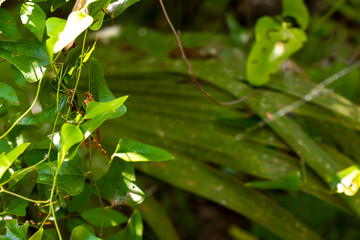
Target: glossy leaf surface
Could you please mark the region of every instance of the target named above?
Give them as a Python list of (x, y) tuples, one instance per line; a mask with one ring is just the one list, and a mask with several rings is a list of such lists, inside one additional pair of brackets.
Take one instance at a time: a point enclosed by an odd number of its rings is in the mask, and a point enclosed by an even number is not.
[(26, 2), (22, 4), (20, 12), (20, 17), (23, 24), (37, 37), (39, 41), (42, 41), (45, 28), (46, 20), (46, 15), (42, 9), (36, 3), (30, 2)]

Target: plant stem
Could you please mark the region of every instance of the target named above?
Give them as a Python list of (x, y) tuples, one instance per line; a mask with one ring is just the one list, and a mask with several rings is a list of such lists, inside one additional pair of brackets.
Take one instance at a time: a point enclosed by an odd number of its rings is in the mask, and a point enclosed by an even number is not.
[(31, 199), (20, 195), (6, 190), (5, 189), (1, 189), (0, 192), (3, 192), (14, 196), (30, 202), (39, 203), (48, 203), (48, 201), (40, 201)]
[(89, 168), (91, 180), (93, 183), (95, 187), (97, 193), (98, 199), (99, 197), (99, 202), (102, 208), (102, 216), (100, 230), (100, 236), (101, 238), (103, 234), (104, 220), (105, 214), (105, 210), (104, 206), (100, 193), (99, 189), (96, 183), (96, 181), (92, 173), (92, 151), (91, 140), (89, 137), (89, 147), (90, 153), (89, 151), (90, 156), (89, 163)]
[(40, 79), (37, 90), (35, 98), (33, 102), (29, 108), (17, 119), (14, 123), (0, 138), (1, 139), (3, 139), (17, 124), (30, 112), (35, 105), (37, 101), (41, 87), (41, 85), (43, 78), (45, 74), (45, 72), (43, 76), (41, 79)]
[[(87, 30), (85, 30), (85, 32), (83, 42), (81, 56), (80, 66), (78, 72), (77, 79), (75, 84), (73, 93), (70, 102), (72, 103), (75, 97), (78, 84), (80, 79), (83, 63), (83, 56), (85, 45), (87, 34)], [(66, 117), (66, 119), (68, 119), (70, 114), (71, 106), (69, 106)]]
[(57, 223), (56, 218), (55, 210), (53, 204), (53, 200), (54, 193), (56, 186), (56, 182), (59, 170), (64, 159), (59, 159), (58, 162), (56, 172), (54, 178), (52, 187), (50, 197), (50, 210), (51, 208), (50, 214), (52, 211), (54, 222), (59, 239), (62, 240), (61, 234)]

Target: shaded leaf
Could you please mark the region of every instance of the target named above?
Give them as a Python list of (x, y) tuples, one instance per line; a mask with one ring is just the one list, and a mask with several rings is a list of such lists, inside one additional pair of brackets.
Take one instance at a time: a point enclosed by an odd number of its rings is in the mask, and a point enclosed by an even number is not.
[[(84, 185), (85, 175), (83, 171), (82, 163), (82, 159), (79, 155), (75, 155), (75, 157), (69, 161), (64, 161), (61, 166), (58, 174), (57, 181), (57, 186), (65, 191), (71, 195), (75, 195), (79, 194), (83, 191)], [(39, 174), (37, 182), (49, 185), (53, 185), (53, 175), (56, 171), (57, 164), (56, 160), (51, 162), (45, 162), (35, 167), (39, 170)]]
[(9, 42), (0, 42), (0, 56), (4, 58), (9, 62), (15, 66), (24, 76), (28, 82), (35, 82), (39, 80), (43, 75), (48, 65), (50, 64), (48, 55), (46, 54), (45, 45), (42, 43), (31, 41), (27, 41), (25, 42), (15, 42), (17, 43)]
[[(144, 200), (145, 196), (141, 189), (136, 185), (135, 180), (135, 175), (134, 168), (132, 163), (127, 163), (113, 160), (107, 173), (96, 181), (99, 188), (101, 196), (112, 204), (113, 206), (125, 204), (126, 205), (135, 205), (139, 204)], [(93, 193), (95, 190), (93, 187)]]
[(101, 239), (96, 237), (92, 228), (86, 225), (82, 225), (75, 227), (72, 232), (70, 238), (70, 240), (101, 240)]
[(112, 240), (142, 240), (143, 230), (143, 224), (141, 214), (136, 210), (135, 209), (131, 216), (125, 229), (107, 239)]
[(54, 11), (63, 5), (70, 0), (52, 0), (51, 11)]
[(292, 172), (287, 175), (287, 176), (269, 181), (261, 181), (247, 182), (244, 186), (262, 189), (279, 189), (291, 191), (297, 191), (300, 189), (301, 181), (301, 177), (300, 172)]
[(106, 9), (107, 9), (110, 2), (110, 0), (96, 0), (98, 1), (93, 1), (89, 4), (87, 10), (88, 8), (89, 15), (93, 17), (94, 21), (94, 22), (90, 27), (91, 30), (95, 31), (99, 29), (102, 25)]
[(141, 143), (128, 138), (121, 138), (118, 143), (114, 153), (112, 156), (112, 160), (115, 157), (121, 158), (122, 160), (131, 162), (154, 161), (163, 161), (173, 159), (173, 157), (166, 151), (162, 149)]
[(152, 230), (156, 235), (159, 240), (178, 240), (180, 239), (165, 209), (160, 202), (159, 202), (152, 196), (146, 196), (144, 202), (139, 205), (132, 207), (139, 211), (141, 215)]
[[(4, 213), (17, 215), (18, 216), (25, 216), (26, 214), (26, 208), (28, 204), (28, 201), (12, 195), (6, 193), (2, 193), (3, 205), (3, 209)], [(28, 173), (15, 184), (8, 189), (8, 191), (13, 192), (17, 194), (25, 197), (29, 197), (36, 183), (36, 182), (38, 175), (38, 171), (35, 169)]]
[(44, 229), (42, 228), (40, 229), (32, 235), (29, 239), (30, 240), (42, 240)]
[[(58, 113), (57, 109), (57, 105), (58, 104), (54, 103), (44, 109), (39, 113), (37, 114), (29, 114), (19, 121), (18, 125), (35, 125), (45, 123), (54, 123), (56, 119)], [(65, 111), (67, 101), (67, 97), (63, 97), (65, 98), (60, 99), (58, 105), (59, 103), (59, 109), (62, 114), (64, 109)], [(61, 123), (64, 121), (60, 118), (59, 117), (57, 124)]]
[(23, 90), (25, 89), (26, 81), (27, 83), (26, 79), (22, 73), (13, 65), (11, 65), (11, 68), (10, 68), (12, 76), (15, 82), (19, 87), (20, 88)]
[(39, 40), (40, 41), (42, 41), (45, 28), (46, 20), (46, 15), (42, 9), (36, 4), (32, 2), (26, 2), (22, 4), (20, 11), (20, 18), (22, 22)]
[[(6, 10), (2, 8), (0, 8), (0, 17), (1, 15), (0, 22), (0, 34), (2, 34), (12, 39), (17, 39), (17, 26), (15, 21), (11, 14)], [(2, 2), (0, 0), (0, 6)]]
[(298, 22), (302, 29), (306, 29), (308, 27), (309, 21), (309, 13), (305, 4), (303, 0), (282, 0), (282, 16), (288, 16), (292, 17)]
[[(126, 216), (119, 212), (110, 208), (111, 209), (104, 209), (100, 207), (96, 208), (94, 208), (86, 210), (81, 213), (81, 217), (85, 220), (91, 224), (95, 226), (99, 226), (103, 225), (105, 227), (113, 227), (123, 223), (127, 222), (128, 218)], [(105, 211), (103, 224), (102, 221), (103, 211)]]
[(14, 149), (5, 155), (4, 151), (3, 153), (2, 151), (2, 155), (0, 155), (0, 179), (8, 169), (14, 162), (25, 150), (30, 144), (31, 143), (25, 143), (18, 146)]
[(71, 199), (67, 199), (66, 204), (67, 208), (71, 213), (73, 212), (77, 212), (83, 208), (84, 208), (86, 204), (87, 204), (91, 197), (91, 191), (90, 186), (89, 184), (85, 184), (82, 192), (79, 194), (71, 197)]
[(11, 105), (19, 106), (20, 105), (19, 100), (13, 88), (9, 85), (5, 83), (1, 82), (0, 83), (0, 99), (2, 99), (6, 101)]
[(21, 226), (18, 225), (18, 221), (14, 219), (12, 220), (8, 220), (7, 219), (5, 229), (6, 227), (6, 234), (4, 235), (0, 235), (0, 240), (26, 240), (27, 238), (27, 231), (29, 226), (29, 222), (27, 221)]

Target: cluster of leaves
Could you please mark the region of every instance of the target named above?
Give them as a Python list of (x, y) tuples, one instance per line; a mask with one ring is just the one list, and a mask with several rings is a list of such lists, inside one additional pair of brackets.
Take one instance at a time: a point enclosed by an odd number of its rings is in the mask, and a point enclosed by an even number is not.
[[(101, 143), (99, 127), (106, 121), (112, 121), (126, 113), (125, 103), (127, 96), (115, 98), (108, 88), (99, 62), (91, 56), (95, 48), (96, 42), (86, 47), (87, 31), (97, 31), (101, 26), (107, 10), (112, 19), (117, 16), (136, 1), (97, 0), (77, 1), (67, 19), (53, 17), (47, 18), (46, 12), (36, 2), (48, 2), (41, 0), (19, 3), (21, 23), (35, 35), (36, 39), (17, 40), (17, 22), (7, 10), (0, 8), (0, 33), (8, 38), (0, 43), (0, 56), (10, 64), (15, 83), (23, 89), (27, 83), (38, 83), (37, 90), (32, 105), (24, 112), (10, 114), (20, 102), (14, 89), (6, 83), (0, 82), (1, 116), (8, 120), (9, 127), (0, 137), (0, 164), (1, 220), (2, 226), (0, 239), (25, 239), (34, 232), (30, 239), (48, 239), (54, 226), (59, 239), (63, 238), (59, 223), (65, 219), (71, 234), (70, 239), (101, 239), (96, 237), (111, 239), (142, 239), (142, 217), (136, 209), (129, 218), (113, 208), (122, 205), (134, 206), (143, 202), (145, 196), (142, 190), (137, 186), (133, 162), (161, 161), (170, 160), (172, 156), (164, 150), (126, 138), (119, 139), (114, 154), (109, 155)], [(46, 132), (37, 142), (27, 143), (27, 138), (23, 134), (23, 130), (30, 127), (41, 127), (47, 123), (52, 125), (50, 133)], [(89, 70), (88, 90), (82, 101), (78, 101), (78, 89), (83, 67), (88, 64)], [(106, 170), (99, 174), (93, 164), (97, 150), (105, 161)], [(54, 11), (68, 1), (53, 0), (49, 10)], [(78, 36), (83, 36), (83, 43), (81, 47), (70, 47)], [(86, 206), (92, 196), (96, 196), (98, 200), (97, 205)], [(30, 113), (39, 100), (42, 109), (37, 113)], [(116, 227), (116, 231), (104, 232), (104, 227)], [(117, 227), (123, 223), (128, 223), (124, 228)], [(29, 226), (37, 231), (28, 231)], [(27, 206), (30, 201), (35, 206)], [(97, 226), (97, 232), (92, 228)]]
[[(317, 50), (320, 44), (332, 49), (332, 55), (350, 56), (353, 51), (346, 39), (355, 34), (350, 31), (334, 40), (331, 30), (326, 31), (317, 24), (309, 26), (308, 42), (295, 58), (286, 60), (282, 67), (281, 74), (275, 74), (266, 82), (269, 74), (277, 71), (282, 58), (274, 65), (265, 53), (260, 52), (257, 57), (267, 66), (272, 66), (271, 71), (261, 80), (265, 85), (256, 88), (248, 82), (247, 67), (243, 64), (254, 51), (246, 52), (251, 43), (238, 36), (249, 34), (249, 31), (228, 18), (232, 31), (231, 36), (205, 33), (182, 33), (181, 38), (196, 78), (206, 81), (206, 89), (217, 99), (232, 100), (253, 94), (248, 99), (232, 108), (219, 107), (204, 99), (195, 87), (188, 83), (187, 69), (175, 47), (173, 36), (142, 28), (145, 34), (139, 39), (139, 29), (135, 27), (122, 27), (127, 34), (111, 42), (108, 48), (98, 52), (100, 58), (108, 57), (106, 64), (110, 78), (108, 83), (116, 93), (131, 92), (135, 97), (127, 103), (132, 110), (121, 121), (117, 121), (118, 131), (138, 139), (146, 138), (154, 144), (169, 149), (175, 156), (176, 161), (151, 165), (135, 164), (137, 168), (149, 175), (224, 206), (244, 216), (284, 239), (336, 239), (345, 235), (352, 239), (359, 239), (357, 228), (359, 212), (359, 157), (358, 152), (360, 107), (351, 100), (349, 91), (344, 91), (345, 86), (358, 86), (358, 62), (342, 62), (332, 59), (328, 51)], [(283, 10), (284, 16), (293, 16), (285, 21), (293, 24), (292, 30), (304, 32), (302, 19), (307, 19), (308, 13), (300, 18), (289, 10)], [(113, 46), (120, 46), (121, 56), (117, 56), (119, 52), (109, 53)], [(112, 126), (104, 126), (103, 132), (114, 133)], [(342, 24), (334, 22), (331, 29), (341, 29)], [(344, 224), (338, 223), (338, 216), (343, 216)], [(155, 216), (144, 213), (145, 220)], [(275, 49), (276, 43), (264, 42)], [(338, 85), (328, 85), (339, 78)], [(333, 231), (328, 229), (329, 224), (334, 224)], [(324, 36), (329, 37), (329, 43), (324, 41)], [(352, 91), (357, 92), (359, 88), (353, 87)], [(317, 23), (316, 16), (310, 20)], [(346, 98), (338, 93), (347, 93)], [(272, 239), (269, 234), (263, 239)], [(324, 87), (334, 88), (335, 92)], [(300, 2), (292, 1), (295, 6)], [(148, 221), (149, 226), (156, 225)], [(255, 235), (256, 229), (250, 229)]]

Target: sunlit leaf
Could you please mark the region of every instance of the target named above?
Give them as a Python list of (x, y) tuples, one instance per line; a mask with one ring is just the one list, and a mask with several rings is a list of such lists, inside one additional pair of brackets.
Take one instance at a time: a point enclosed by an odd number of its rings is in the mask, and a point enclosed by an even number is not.
[(123, 11), (135, 3), (141, 1), (139, 0), (111, 0), (111, 2), (108, 7), (107, 9), (109, 13), (115, 17), (119, 16)]
[(135, 209), (131, 216), (125, 229), (114, 235), (109, 238), (109, 240), (142, 240), (143, 230), (143, 224), (141, 214), (136, 210)]
[(25, 143), (18, 146), (6, 155), (3, 152), (0, 156), (0, 179), (8, 169), (14, 162), (25, 150), (30, 144), (31, 143)]
[(129, 96), (123, 96), (125, 97), (121, 97), (108, 102), (97, 102), (93, 101), (88, 104), (84, 118), (87, 119), (91, 119), (103, 114), (110, 113), (108, 114), (114, 113), (116, 109), (117, 109), (125, 102), (128, 97)]
[(68, 153), (71, 147), (80, 142), (83, 140), (83, 134), (78, 126), (66, 123), (62, 125), (62, 126), (60, 134), (60, 140), (61, 148), (59, 154), (59, 159), (62, 160)]
[[(16, 39), (17, 37), (17, 26), (15, 21), (11, 14), (6, 10), (2, 8), (0, 8), (0, 17), (1, 15), (0, 22), (0, 34), (2, 34), (12, 39)], [(0, 6), (2, 2), (3, 1), (0, 1)]]
[(46, 20), (46, 26), (47, 34), (50, 38), (46, 40), (46, 47), (50, 58), (52, 58), (54, 51), (55, 44), (59, 41), (59, 34), (64, 31), (65, 25), (66, 27), (67, 20), (55, 17), (51, 17)]
[[(127, 222), (128, 218), (126, 216), (119, 212), (115, 210), (111, 209), (104, 209), (100, 207), (96, 208), (94, 208), (86, 210), (81, 213), (81, 217), (85, 220), (91, 224), (95, 226), (99, 226), (103, 225), (105, 227), (113, 227), (123, 223)], [(103, 210), (104, 212), (104, 221), (102, 221)]]
[(168, 160), (173, 158), (168, 152), (162, 149), (141, 143), (128, 138), (121, 138), (119, 141), (115, 151), (113, 155), (112, 154), (112, 159), (116, 157), (120, 158), (125, 161), (133, 162), (152, 161), (163, 161)]
[(358, 191), (360, 187), (360, 171), (359, 166), (355, 165), (353, 165), (337, 173), (337, 175), (340, 180), (336, 187), (338, 193), (343, 193), (346, 195), (350, 196), (354, 196)]
[(270, 17), (262, 17), (257, 22), (255, 29), (256, 37), (256, 41), (252, 48), (247, 61), (246, 71), (247, 79), (252, 85), (262, 85), (269, 81), (270, 74), (276, 73), (280, 65), (283, 61), (300, 49), (303, 45), (307, 38), (303, 30), (295, 28), (291, 28), (287, 27), (283, 24), (278, 23), (277, 21)]
[(18, 225), (18, 220), (12, 219), (6, 221), (6, 227), (5, 225), (6, 230), (6, 234), (4, 235), (0, 235), (0, 240), (26, 240), (27, 238), (27, 231), (29, 226), (29, 222), (27, 221), (21, 226)]
[(58, 52), (74, 40), (75, 40), (77, 36), (78, 36), (90, 26), (93, 21), (92, 17), (86, 14), (81, 10), (80, 11), (76, 11), (71, 13), (68, 18), (66, 22), (65, 28), (60, 33), (58, 36), (58, 41), (56, 41), (54, 47), (53, 52), (56, 53)]
[(36, 4), (32, 2), (26, 2), (22, 4), (20, 12), (20, 16), (22, 23), (40, 40), (38, 41), (42, 41), (43, 36), (45, 28), (46, 20), (46, 15), (42, 9)]

